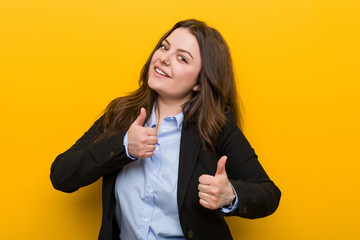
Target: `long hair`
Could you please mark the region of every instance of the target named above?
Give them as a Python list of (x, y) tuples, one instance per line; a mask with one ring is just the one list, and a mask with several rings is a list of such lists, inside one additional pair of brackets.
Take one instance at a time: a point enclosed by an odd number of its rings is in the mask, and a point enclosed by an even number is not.
[[(177, 28), (187, 28), (196, 38), (199, 45), (202, 64), (198, 77), (198, 83), (202, 89), (193, 93), (190, 100), (183, 105), (183, 110), (184, 116), (183, 125), (196, 124), (200, 134), (202, 144), (205, 149), (214, 149), (216, 144), (216, 140), (222, 128), (226, 122), (226, 118), (225, 114), (229, 111), (233, 113), (239, 125), (241, 118), (237, 100), (237, 94), (232, 63), (230, 52), (227, 44), (221, 35), (216, 29), (209, 27), (203, 22), (193, 19), (177, 22), (173, 28), (163, 35), (152, 52), (141, 71), (139, 82), (139, 88), (128, 95), (114, 99), (107, 107), (105, 111), (104, 124), (104, 131), (98, 140), (104, 139), (113, 135), (124, 129), (128, 129), (133, 122), (139, 115), (141, 107), (145, 108), (147, 113), (151, 113), (153, 105), (157, 98), (157, 93), (148, 86), (148, 76), (150, 64), (154, 53), (161, 45), (164, 40)], [(151, 115), (147, 114), (145, 123)]]

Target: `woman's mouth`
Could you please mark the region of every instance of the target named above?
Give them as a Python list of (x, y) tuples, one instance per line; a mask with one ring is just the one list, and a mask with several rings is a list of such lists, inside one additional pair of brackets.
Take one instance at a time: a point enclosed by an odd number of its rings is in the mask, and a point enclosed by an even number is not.
[(162, 76), (167, 77), (169, 77), (164, 71), (156, 67), (154, 69), (156, 73), (157, 73)]

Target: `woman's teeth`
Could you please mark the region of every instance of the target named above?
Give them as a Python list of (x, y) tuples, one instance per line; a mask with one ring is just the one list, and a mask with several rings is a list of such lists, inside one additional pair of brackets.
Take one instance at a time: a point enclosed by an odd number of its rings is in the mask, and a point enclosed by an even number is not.
[(155, 71), (161, 75), (167, 77), (168, 77), (163, 71), (157, 68), (155, 68)]

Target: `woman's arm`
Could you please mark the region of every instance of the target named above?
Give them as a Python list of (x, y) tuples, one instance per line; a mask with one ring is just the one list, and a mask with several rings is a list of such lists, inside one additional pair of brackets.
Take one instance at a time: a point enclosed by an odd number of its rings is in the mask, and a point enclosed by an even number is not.
[(91, 184), (101, 177), (119, 169), (133, 160), (127, 157), (123, 143), (123, 139), (125, 132), (114, 135), (104, 140), (95, 143), (95, 140), (103, 133), (103, 116), (93, 124), (93, 125), (71, 148), (58, 156), (52, 164), (50, 178), (54, 188), (66, 192), (73, 192), (84, 186)]
[(230, 215), (235, 215), (247, 218), (257, 218), (264, 217), (271, 214), (277, 209), (281, 195), (280, 191), (270, 179), (259, 162), (253, 149), (239, 128), (237, 127), (235, 119), (232, 114), (228, 114), (228, 121), (219, 138), (217, 146), (217, 152), (220, 156), (227, 155), (226, 172), (229, 180), (233, 186), (238, 196), (238, 208), (228, 214)]

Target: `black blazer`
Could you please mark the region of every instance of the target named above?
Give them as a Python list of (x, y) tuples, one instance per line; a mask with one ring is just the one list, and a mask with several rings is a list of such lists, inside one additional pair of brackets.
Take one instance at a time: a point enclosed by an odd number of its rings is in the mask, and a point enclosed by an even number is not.
[[(228, 158), (226, 165), (226, 171), (229, 179), (237, 192), (239, 203), (238, 208), (230, 214), (246, 218), (260, 218), (271, 214), (277, 209), (281, 195), (280, 191), (269, 178), (258, 161), (257, 156), (239, 128), (232, 113), (227, 113), (227, 122), (218, 138), (216, 151), (210, 152), (203, 149), (201, 143), (198, 128), (194, 125), (184, 125), (182, 130), (180, 150), (177, 197), (180, 223), (184, 234), (185, 239), (209, 240), (232, 239), (230, 231), (224, 219), (225, 215), (218, 210), (210, 210), (200, 205), (198, 194), (199, 177), (203, 174), (215, 174), (219, 158), (225, 154)], [(73, 192), (84, 186), (88, 185), (103, 177), (102, 199), (103, 211), (102, 224), (99, 235), (100, 240), (119, 239), (119, 229), (114, 215), (115, 203), (114, 187), (117, 174), (122, 167), (132, 161), (127, 157), (123, 143), (123, 138), (127, 130), (126, 128), (120, 133), (99, 142), (94, 143), (95, 139), (103, 133), (102, 116), (71, 148), (58, 156), (52, 164), (50, 177), (54, 188), (66, 192)]]

